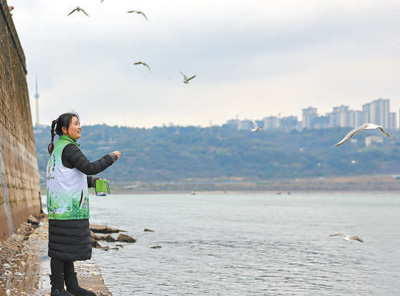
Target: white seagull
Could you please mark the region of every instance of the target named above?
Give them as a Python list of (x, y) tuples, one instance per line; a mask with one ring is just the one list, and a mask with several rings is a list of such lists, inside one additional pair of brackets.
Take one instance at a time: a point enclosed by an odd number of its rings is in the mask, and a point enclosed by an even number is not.
[(194, 78), (196, 77), (196, 75), (192, 76), (193, 77), (187, 78), (187, 77), (184, 73), (180, 72), (183, 76), (184, 80), (183, 79), (183, 83), (188, 84), (189, 84), (189, 81)]
[(149, 65), (143, 62), (139, 61), (140, 62), (135, 62), (134, 65), (142, 65), (148, 68), (148, 70), (152, 71), (151, 70), (149, 66), (147, 66)]
[(90, 16), (86, 13), (86, 11), (81, 8), (78, 6), (70, 12), (67, 16), (69, 16), (76, 11), (79, 11), (77, 12), (82, 11), (86, 16)]
[(351, 237), (342, 233), (334, 233), (336, 234), (332, 234), (328, 236), (341, 236), (343, 240), (349, 241), (352, 240), (356, 240), (360, 242), (364, 242), (360, 237), (356, 236), (351, 236)]
[(147, 20), (148, 20), (147, 16), (141, 11), (137, 10), (130, 10), (132, 11), (127, 11), (127, 13), (134, 13), (143, 15), (143, 17)]
[(259, 131), (263, 128), (261, 127), (259, 127), (257, 123), (253, 120), (251, 120), (251, 121), (253, 125), (253, 129), (250, 131), (255, 132)]
[(384, 134), (390, 138), (392, 138), (381, 126), (371, 123), (365, 123), (360, 126), (350, 131), (341, 141), (334, 145), (338, 146), (342, 144), (351, 138), (357, 133), (365, 129), (365, 130), (369, 130), (380, 129)]

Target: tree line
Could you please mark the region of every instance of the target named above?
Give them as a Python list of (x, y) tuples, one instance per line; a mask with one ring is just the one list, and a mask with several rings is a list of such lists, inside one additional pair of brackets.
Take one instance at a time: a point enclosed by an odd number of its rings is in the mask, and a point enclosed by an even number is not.
[[(385, 137), (383, 143), (374, 143), (368, 148), (365, 144), (365, 136), (381, 136), (380, 131), (364, 131), (354, 137), (357, 141), (348, 142), (338, 147), (334, 146), (351, 128), (305, 129), (301, 131), (284, 132), (277, 130), (255, 132), (233, 129), (227, 125), (206, 127), (184, 126), (176, 126), (154, 127), (149, 129), (100, 125), (82, 126), (82, 137), (79, 141), (81, 149), (90, 160), (98, 159), (105, 154), (115, 150), (121, 151), (122, 157), (117, 163), (99, 175), (115, 182), (162, 182), (195, 179), (211, 179), (239, 177), (251, 180), (260, 180), (290, 178), (326, 177), (395, 174), (400, 172), (398, 166), (400, 159), (400, 142)], [(48, 157), (47, 147), (50, 141), (50, 126), (35, 127), (35, 136), (38, 164), (41, 177), (45, 174)], [(394, 137), (398, 138), (398, 131), (390, 131)]]

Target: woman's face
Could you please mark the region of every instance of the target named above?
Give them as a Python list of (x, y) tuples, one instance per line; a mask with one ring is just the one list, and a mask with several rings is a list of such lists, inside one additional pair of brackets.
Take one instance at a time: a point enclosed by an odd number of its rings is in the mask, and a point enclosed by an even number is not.
[(81, 137), (81, 128), (80, 123), (77, 117), (73, 116), (71, 122), (69, 126), (68, 131), (65, 131), (67, 130), (63, 128), (63, 130), (64, 134), (76, 141)]

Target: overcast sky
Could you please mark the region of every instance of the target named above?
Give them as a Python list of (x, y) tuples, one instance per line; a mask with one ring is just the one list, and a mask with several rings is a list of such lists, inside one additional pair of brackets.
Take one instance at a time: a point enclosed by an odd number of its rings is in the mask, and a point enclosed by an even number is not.
[[(82, 124), (105, 124), (141, 127), (148, 127), (172, 124), (209, 126), (210, 122), (220, 125), (237, 116), (241, 119), (261, 119), (267, 116), (301, 116), (301, 109), (310, 106), (316, 107), (321, 115), (331, 111), (333, 106), (346, 105), (355, 110), (361, 110), (363, 104), (381, 98), (390, 99), (392, 112), (400, 109), (400, 1), (370, 0), (212, 0), (103, 0), (62, 0), (8, 0), (9, 5), (14, 5), (13, 18), (26, 56), (28, 72), (27, 77), (33, 117), (34, 111), (35, 76), (38, 80), (40, 124), (48, 124), (61, 113), (71, 111), (79, 112)], [(188, 76), (197, 75), (188, 85), (183, 83), (180, 70)], [(80, 12), (66, 15), (78, 5), (88, 13), (89, 17)], [(140, 10), (146, 14), (148, 21), (141, 15), (125, 13), (130, 10)], [(145, 66), (132, 64), (139, 61), (147, 63), (151, 68), (151, 73)]]

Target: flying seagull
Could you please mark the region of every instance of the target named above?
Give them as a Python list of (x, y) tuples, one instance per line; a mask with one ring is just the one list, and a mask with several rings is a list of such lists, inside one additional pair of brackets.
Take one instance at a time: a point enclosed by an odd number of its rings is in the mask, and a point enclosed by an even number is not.
[(127, 13), (134, 13), (143, 15), (143, 17), (147, 20), (148, 20), (147, 16), (141, 11), (137, 10), (130, 10), (132, 11), (127, 11)]
[(183, 83), (188, 84), (189, 84), (189, 81), (194, 78), (196, 77), (196, 75), (192, 76), (193, 77), (187, 78), (187, 77), (184, 73), (180, 72), (183, 76), (184, 80), (183, 79)]
[(70, 12), (67, 16), (69, 16), (76, 11), (79, 11), (77, 12), (81, 11), (85, 14), (87, 15), (85, 16), (90, 16), (84, 11), (86, 10), (84, 10), (78, 6)]
[(370, 130), (379, 129), (387, 136), (391, 138), (392, 138), (381, 126), (371, 123), (365, 123), (360, 126), (350, 131), (341, 141), (336, 144), (336, 146), (338, 146), (342, 144), (351, 138), (357, 133), (365, 129), (366, 130)]
[(343, 240), (349, 241), (352, 240), (356, 240), (360, 242), (364, 242), (360, 237), (356, 236), (351, 236), (351, 237), (342, 233), (334, 233), (336, 234), (332, 234), (328, 236), (341, 236)]
[(251, 120), (251, 121), (253, 125), (253, 129), (250, 131), (255, 132), (259, 131), (263, 128), (261, 127), (259, 127), (257, 123), (253, 120)]
[(140, 61), (133, 64), (136, 65), (142, 65), (146, 67), (151, 71), (150, 67), (145, 63)]

